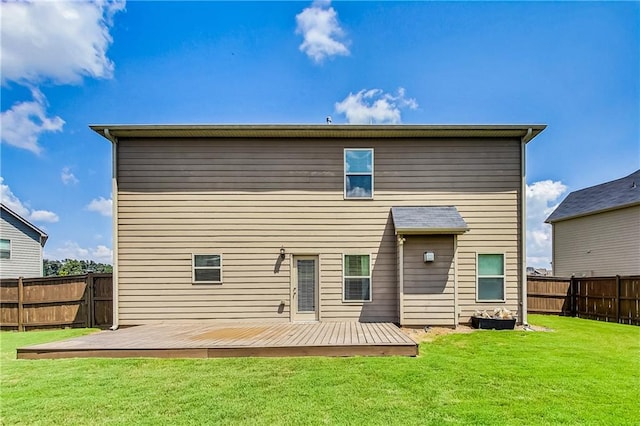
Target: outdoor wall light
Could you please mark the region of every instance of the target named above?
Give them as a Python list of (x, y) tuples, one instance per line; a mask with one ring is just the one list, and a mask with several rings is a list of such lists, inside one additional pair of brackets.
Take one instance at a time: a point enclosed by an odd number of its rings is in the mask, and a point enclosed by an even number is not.
[(280, 252), (280, 257), (283, 261), (285, 258), (285, 248), (283, 247), (281, 247)]

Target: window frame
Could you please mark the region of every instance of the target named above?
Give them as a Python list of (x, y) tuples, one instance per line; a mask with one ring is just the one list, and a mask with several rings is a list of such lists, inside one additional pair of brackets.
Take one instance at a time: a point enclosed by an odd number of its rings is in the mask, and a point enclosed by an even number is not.
[[(342, 253), (342, 303), (365, 303), (372, 302), (373, 298), (372, 291), (373, 291), (372, 272), (372, 257), (371, 253)], [(346, 299), (346, 283), (345, 278), (369, 278), (369, 299)], [(349, 276), (345, 275), (346, 267), (346, 262), (345, 261), (347, 256), (369, 256), (369, 271), (368, 276)]]
[[(343, 148), (343, 199), (348, 200), (372, 200), (374, 197), (374, 173), (375, 157), (374, 148)], [(347, 151), (371, 151), (371, 172), (369, 173), (358, 172), (348, 173), (347, 170)], [(371, 176), (371, 196), (367, 197), (355, 197), (347, 195), (347, 176)]]
[[(481, 252), (476, 252), (476, 291), (475, 298), (477, 303), (486, 303), (505, 302), (507, 301), (506, 294), (506, 253), (502, 252), (492, 251), (486, 251)], [(480, 278), (502, 278), (502, 291), (503, 295), (502, 299), (480, 299), (479, 292)], [(481, 255), (498, 255), (502, 256), (503, 264), (502, 263), (503, 269), (501, 275), (481, 275), (479, 271), (479, 260)]]
[[(192, 284), (196, 285), (205, 284), (223, 284), (223, 255), (220, 253), (213, 253), (209, 252), (207, 253), (192, 253)], [(220, 279), (217, 281), (210, 281), (196, 280), (196, 269), (200, 270), (204, 269), (209, 270), (214, 270), (216, 269), (220, 271)], [(203, 266), (196, 267), (196, 256), (219, 256), (220, 262), (220, 267), (201, 267)]]
[(11, 260), (12, 256), (11, 257), (12, 251), (12, 240), (10, 239), (4, 238), (0, 239), (0, 240), (9, 242), (8, 243), (9, 248), (8, 251), (8, 257), (1, 257), (0, 255), (0, 259), (5, 260)]

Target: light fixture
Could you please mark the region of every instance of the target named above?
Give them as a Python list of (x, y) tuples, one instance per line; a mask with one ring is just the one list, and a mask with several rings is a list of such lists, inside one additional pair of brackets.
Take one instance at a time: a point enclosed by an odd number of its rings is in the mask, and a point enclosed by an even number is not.
[(285, 249), (286, 248), (282, 247), (280, 249), (280, 257), (283, 261), (285, 258)]

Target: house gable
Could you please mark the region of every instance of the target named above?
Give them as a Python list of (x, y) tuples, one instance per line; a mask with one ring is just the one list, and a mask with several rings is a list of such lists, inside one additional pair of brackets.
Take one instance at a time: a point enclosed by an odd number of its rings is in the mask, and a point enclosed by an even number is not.
[(544, 222), (551, 223), (587, 215), (631, 206), (640, 204), (640, 169), (623, 178), (601, 184), (580, 190), (572, 192), (567, 196)]
[(37, 277), (42, 276), (42, 250), (47, 238), (46, 234), (3, 204), (0, 204), (0, 236), (8, 249), (8, 253), (3, 254), (4, 258), (0, 259), (0, 274), (2, 278), (16, 278), (20, 276), (27, 277)]

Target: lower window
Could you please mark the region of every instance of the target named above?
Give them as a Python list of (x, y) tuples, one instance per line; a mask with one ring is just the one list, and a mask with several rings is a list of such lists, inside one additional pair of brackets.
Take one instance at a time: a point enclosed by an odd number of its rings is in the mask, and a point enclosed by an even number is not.
[(505, 301), (505, 269), (504, 254), (477, 254), (477, 301)]
[(10, 259), (11, 257), (11, 244), (9, 239), (0, 239), (0, 259)]
[(344, 255), (343, 260), (343, 301), (371, 301), (371, 278), (370, 255)]
[(222, 256), (218, 254), (194, 254), (192, 262), (192, 277), (193, 283), (222, 283)]

